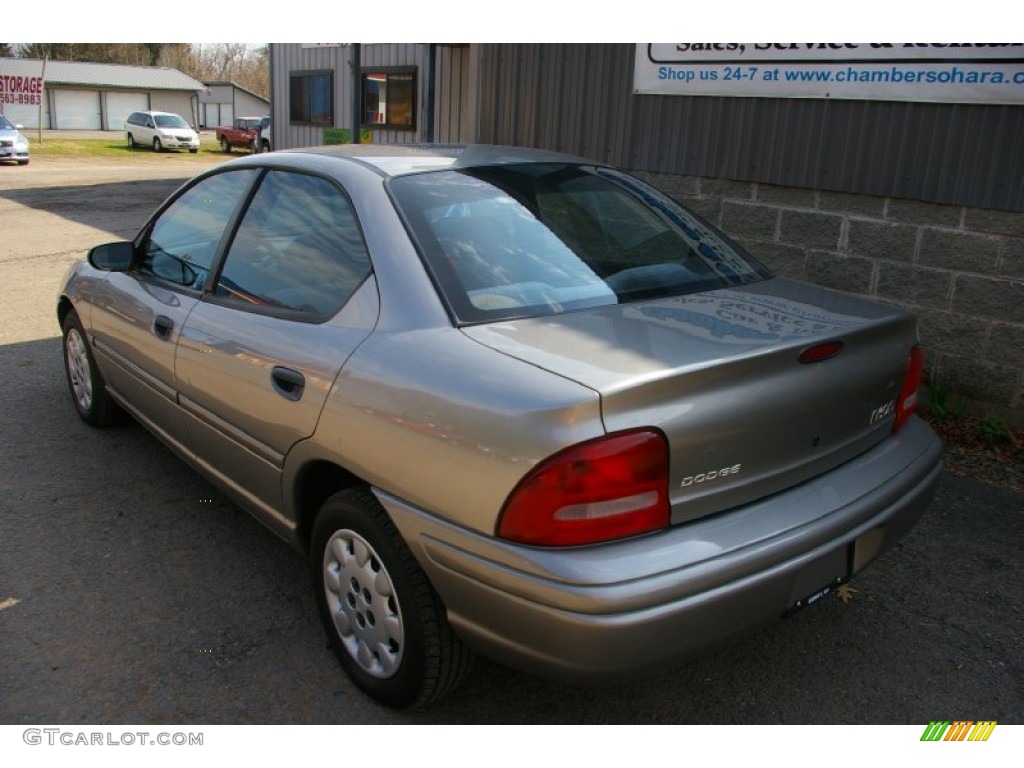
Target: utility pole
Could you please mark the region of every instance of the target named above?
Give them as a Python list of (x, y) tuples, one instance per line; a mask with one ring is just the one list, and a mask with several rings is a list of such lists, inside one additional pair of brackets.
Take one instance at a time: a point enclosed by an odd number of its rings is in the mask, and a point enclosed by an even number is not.
[(37, 137), (38, 143), (42, 144), (42, 122), (43, 102), (46, 97), (45, 74), (48, 57), (45, 53), (44, 55), (41, 75), (40, 94), (37, 116)]

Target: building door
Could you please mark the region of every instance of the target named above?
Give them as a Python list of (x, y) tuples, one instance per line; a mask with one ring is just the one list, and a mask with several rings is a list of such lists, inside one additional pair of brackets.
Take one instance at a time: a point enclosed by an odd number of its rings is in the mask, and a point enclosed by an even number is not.
[(100, 92), (95, 90), (55, 90), (55, 101), (56, 119), (54, 127), (60, 129), (100, 130), (102, 128), (100, 106)]
[(144, 111), (149, 109), (149, 98), (147, 93), (127, 92), (107, 92), (106, 97), (106, 118), (107, 130), (115, 130), (120, 131), (124, 129), (124, 122), (128, 115), (135, 111)]

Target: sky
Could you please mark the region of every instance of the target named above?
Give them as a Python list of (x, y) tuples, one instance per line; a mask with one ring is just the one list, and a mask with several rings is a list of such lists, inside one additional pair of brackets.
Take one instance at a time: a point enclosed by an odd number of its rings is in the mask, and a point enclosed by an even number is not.
[(811, 39), (898, 42), (930, 40), (992, 42), (1009, 30), (1020, 31), (1020, 11), (997, 0), (974, 0), (969, 3), (938, 0), (851, 0), (847, 2), (800, 0), (706, 2), (635, 0), (625, 3), (592, 3), (551, 0), (521, 0), (505, 4), (466, 0), (392, 0), (384, 6), (305, 0), (289, 6), (293, 13), (239, 13), (237, 5), (206, 4), (180, 16), (164, 13), (156, 24), (143, 14), (96, 14), (93, 7), (57, 0), (61, 12), (36, 19), (31, 12), (20, 13), (16, 33), (20, 38), (61, 42), (137, 41), (161, 36), (163, 42), (189, 40), (199, 36), (226, 41), (242, 39), (303, 43), (320, 36), (357, 42), (637, 42), (663, 39), (670, 29), (674, 38), (719, 40), (736, 39)]

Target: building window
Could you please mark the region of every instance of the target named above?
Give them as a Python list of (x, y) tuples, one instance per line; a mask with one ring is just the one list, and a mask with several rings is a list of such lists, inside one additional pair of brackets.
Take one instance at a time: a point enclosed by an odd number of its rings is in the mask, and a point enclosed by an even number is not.
[(415, 115), (416, 68), (391, 68), (362, 69), (362, 127), (390, 128), (414, 130), (416, 126)]
[(332, 125), (334, 120), (333, 93), (333, 74), (329, 71), (321, 72), (305, 72), (293, 73), (290, 77), (290, 122), (297, 123), (324, 125)]

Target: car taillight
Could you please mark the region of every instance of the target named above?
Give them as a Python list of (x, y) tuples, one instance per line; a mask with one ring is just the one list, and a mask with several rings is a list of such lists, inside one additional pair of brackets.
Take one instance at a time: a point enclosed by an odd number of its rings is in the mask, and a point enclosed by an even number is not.
[(901, 391), (896, 403), (896, 416), (893, 428), (894, 432), (898, 432), (916, 410), (918, 402), (918, 393), (921, 383), (923, 371), (923, 352), (920, 346), (915, 346), (911, 350), (908, 360)]
[(666, 527), (669, 520), (668, 484), (668, 448), (666, 438), (659, 432), (645, 429), (616, 433), (566, 449), (542, 462), (523, 478), (507, 499), (498, 522), (497, 536), (511, 541), (540, 546), (571, 546), (612, 540), (654, 531)]

